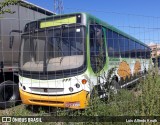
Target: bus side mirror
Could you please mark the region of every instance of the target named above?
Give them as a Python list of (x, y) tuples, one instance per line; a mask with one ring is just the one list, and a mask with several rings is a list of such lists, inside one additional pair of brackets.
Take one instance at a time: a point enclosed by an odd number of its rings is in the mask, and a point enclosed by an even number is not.
[(9, 44), (9, 48), (12, 48), (13, 47), (14, 37), (12, 34), (13, 32), (18, 33), (22, 33), (22, 31), (20, 30), (11, 30), (9, 34), (10, 39)]

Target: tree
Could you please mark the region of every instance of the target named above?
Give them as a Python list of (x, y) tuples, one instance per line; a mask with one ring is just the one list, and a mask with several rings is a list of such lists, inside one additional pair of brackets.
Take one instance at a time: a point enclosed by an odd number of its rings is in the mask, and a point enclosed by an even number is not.
[(17, 5), (20, 0), (5, 0), (2, 2), (0, 2), (0, 14), (11, 13), (11, 14), (15, 13), (15, 11), (11, 11), (11, 10), (5, 7), (9, 7), (11, 5)]

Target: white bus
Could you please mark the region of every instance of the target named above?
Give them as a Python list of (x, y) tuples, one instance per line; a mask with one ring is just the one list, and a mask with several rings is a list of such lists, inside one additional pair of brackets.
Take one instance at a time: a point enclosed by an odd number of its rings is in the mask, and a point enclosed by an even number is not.
[[(87, 107), (89, 100), (93, 93), (93, 89), (98, 89), (98, 96), (102, 97), (105, 93), (102, 86), (105, 82), (105, 78), (108, 71), (116, 66), (116, 70), (112, 76), (111, 81), (112, 88), (115, 90), (125, 87), (131, 84), (147, 72), (150, 58), (150, 48), (145, 44), (95, 17), (85, 13), (73, 13), (75, 14), (58, 15), (28, 23), (25, 27), (24, 33), (22, 35), (22, 41), (20, 51), (19, 87), (21, 99), (24, 104), (48, 106), (78, 109), (83, 109)], [(101, 78), (98, 81), (97, 78)]]

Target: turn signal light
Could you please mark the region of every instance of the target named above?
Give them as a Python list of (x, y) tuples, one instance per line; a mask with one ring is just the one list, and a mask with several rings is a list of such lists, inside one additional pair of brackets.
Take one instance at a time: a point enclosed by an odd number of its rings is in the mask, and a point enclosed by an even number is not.
[(84, 78), (82, 81), (82, 84), (86, 84), (87, 82), (86, 78), (85, 80)]

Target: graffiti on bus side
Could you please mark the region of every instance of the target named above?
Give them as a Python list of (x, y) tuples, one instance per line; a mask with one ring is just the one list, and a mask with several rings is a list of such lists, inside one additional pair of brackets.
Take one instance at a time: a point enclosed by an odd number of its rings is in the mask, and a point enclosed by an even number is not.
[(140, 72), (141, 70), (141, 63), (138, 61), (136, 61), (134, 67), (134, 74), (136, 74)]
[(119, 76), (125, 80), (127, 76), (129, 79), (131, 76), (131, 70), (129, 65), (126, 61), (122, 61), (119, 66), (118, 69), (117, 73)]

